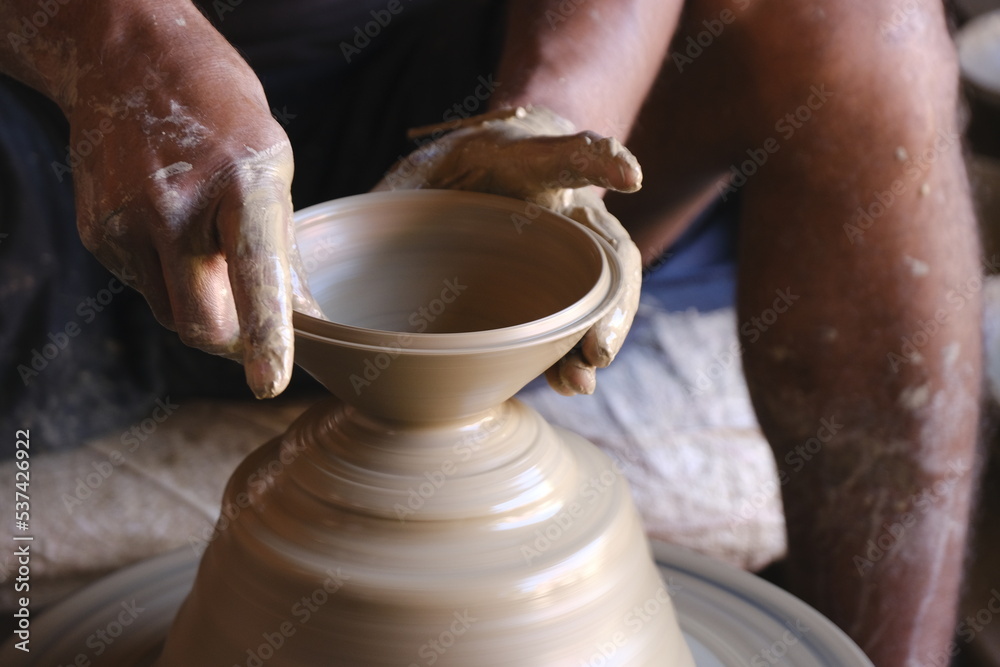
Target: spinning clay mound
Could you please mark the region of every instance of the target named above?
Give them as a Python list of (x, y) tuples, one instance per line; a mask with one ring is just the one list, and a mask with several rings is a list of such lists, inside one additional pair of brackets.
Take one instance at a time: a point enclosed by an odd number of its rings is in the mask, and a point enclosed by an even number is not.
[(160, 667), (211, 665), (540, 667), (589, 665), (691, 667), (694, 663), (682, 637), (667, 589), (658, 574), (619, 465), (581, 437), (555, 427), (511, 396), (574, 346), (593, 323), (611, 308), (622, 287), (620, 264), (608, 245), (573, 221), (544, 212), (522, 228), (512, 222), (525, 203), (470, 193), (418, 191), (362, 195), (308, 209), (297, 214), (297, 236), (305, 261), (322, 247), (324, 258), (309, 275), (310, 285), (330, 322), (296, 314), (297, 361), (336, 395), (306, 411), (284, 434), (252, 453), (231, 476), (223, 502), (242, 508), (206, 548), (193, 589), (178, 614), (158, 663)]

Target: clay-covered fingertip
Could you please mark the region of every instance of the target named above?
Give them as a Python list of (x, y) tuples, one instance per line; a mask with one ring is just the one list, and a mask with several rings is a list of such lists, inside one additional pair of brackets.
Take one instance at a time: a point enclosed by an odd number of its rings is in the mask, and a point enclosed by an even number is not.
[(562, 396), (574, 396), (577, 392), (567, 385), (559, 371), (559, 363), (546, 370), (545, 377), (550, 388)]
[(290, 375), (285, 371), (284, 367), (275, 360), (257, 359), (246, 365), (246, 377), (249, 386), (258, 399), (274, 398), (284, 391), (290, 379)]
[(615, 353), (611, 348), (607, 340), (601, 340), (601, 337), (595, 335), (586, 337), (581, 350), (584, 359), (589, 365), (599, 368), (607, 368), (615, 358)]
[(574, 354), (564, 359), (558, 367), (563, 384), (572, 390), (574, 394), (583, 394), (588, 395), (594, 393), (596, 382), (595, 367)]

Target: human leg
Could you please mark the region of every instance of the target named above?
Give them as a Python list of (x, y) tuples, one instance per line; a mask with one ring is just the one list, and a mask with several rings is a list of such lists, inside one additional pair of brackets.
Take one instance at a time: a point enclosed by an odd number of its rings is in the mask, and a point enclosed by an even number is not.
[(919, 665), (947, 647), (953, 631), (974, 475), (981, 360), (979, 287), (981, 268), (957, 124), (957, 73), (941, 7), (880, 3), (825, 3), (815, 15), (803, 7), (779, 16), (763, 8), (754, 61), (759, 69), (776, 60), (790, 63), (788, 86), (762, 81), (765, 113), (778, 120), (806, 105), (813, 118), (787, 123), (788, 139), (745, 188), (739, 310), (743, 320), (764, 313), (782, 290), (794, 292), (795, 302), (743, 357), (757, 414), (780, 463), (791, 467), (783, 490), (788, 523), (790, 571), (794, 588), (847, 630), (879, 665)]
[[(973, 478), (980, 384), (979, 287), (981, 270), (956, 121), (957, 74), (940, 7), (911, 3), (831, 2), (781, 6), (731, 1), (693, 3), (670, 52), (692, 60), (667, 59), (662, 84), (666, 103), (677, 106), (657, 128), (655, 113), (646, 113), (640, 129), (665, 141), (648, 147), (653, 159), (646, 161), (646, 208), (633, 218), (621, 213), (652, 252), (680, 228), (701, 197), (742, 191), (739, 309), (745, 371), (758, 417), (776, 455), (789, 531), (789, 567), (793, 589), (848, 631), (880, 666), (917, 664), (948, 648), (960, 579)], [(700, 53), (685, 46), (709, 29)]]

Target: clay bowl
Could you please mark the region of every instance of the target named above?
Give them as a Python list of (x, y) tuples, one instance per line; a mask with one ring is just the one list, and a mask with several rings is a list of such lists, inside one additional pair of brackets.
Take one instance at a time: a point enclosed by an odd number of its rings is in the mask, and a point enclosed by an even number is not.
[(575, 221), (522, 201), (478, 193), (432, 190), (369, 193), (331, 201), (296, 213), (296, 236), (311, 289), (329, 322), (295, 312), (296, 361), (338, 398), (373, 416), (410, 421), (436, 421), (461, 418), (499, 405), (569, 351), (592, 325), (612, 307), (622, 291), (622, 268), (609, 244)]

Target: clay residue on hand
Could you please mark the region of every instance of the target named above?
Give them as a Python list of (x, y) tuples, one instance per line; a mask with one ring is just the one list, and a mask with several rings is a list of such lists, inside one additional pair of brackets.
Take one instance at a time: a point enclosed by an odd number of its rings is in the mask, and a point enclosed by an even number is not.
[(622, 259), (626, 284), (617, 306), (588, 332), (575, 359), (567, 361), (548, 373), (552, 385), (562, 393), (593, 391), (592, 371), (584, 372), (584, 365), (606, 367), (613, 360), (621, 346), (637, 309), (641, 284), (641, 256), (624, 227), (605, 207), (597, 187), (631, 192), (641, 188), (642, 174), (636, 159), (617, 139), (601, 137), (591, 132), (576, 133), (572, 123), (543, 107), (520, 107), (512, 110), (506, 109), (463, 120), (455, 129), (448, 125), (419, 128), (422, 133), (453, 130), (425, 144), (395, 165), (374, 189), (441, 188), (472, 190), (524, 199), (561, 213), (587, 226), (609, 242)]

